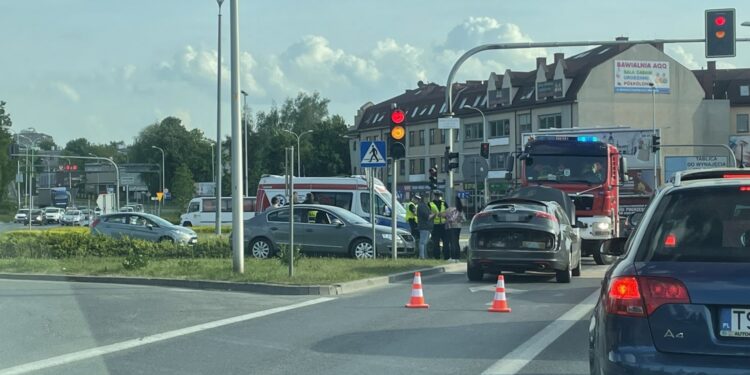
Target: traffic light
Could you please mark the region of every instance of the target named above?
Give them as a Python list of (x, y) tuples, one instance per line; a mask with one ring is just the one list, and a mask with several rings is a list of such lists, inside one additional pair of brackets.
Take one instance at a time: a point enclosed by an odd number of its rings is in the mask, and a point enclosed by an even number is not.
[(480, 148), (480, 154), (483, 158), (487, 159), (489, 158), (490, 148), (490, 144), (488, 143), (481, 143)]
[(660, 136), (654, 134), (653, 136), (652, 134), (652, 152), (655, 153), (660, 150)]
[(403, 110), (396, 108), (392, 109), (390, 114), (391, 124), (388, 150), (389, 156), (395, 160), (396, 159), (404, 158), (406, 153), (405, 150), (405, 136), (406, 138), (405, 122), (406, 116)]
[(707, 58), (732, 57), (736, 56), (736, 24), (735, 9), (715, 9), (705, 11), (705, 46)]
[(429, 181), (430, 189), (433, 190), (437, 190), (438, 186), (437, 185), (438, 181), (437, 176), (438, 173), (437, 164), (429, 169)]
[(450, 152), (449, 146), (448, 148), (447, 146), (444, 154), (445, 162), (445, 171), (448, 172), (455, 169), (458, 169), (459, 165), (459, 153), (457, 152)]

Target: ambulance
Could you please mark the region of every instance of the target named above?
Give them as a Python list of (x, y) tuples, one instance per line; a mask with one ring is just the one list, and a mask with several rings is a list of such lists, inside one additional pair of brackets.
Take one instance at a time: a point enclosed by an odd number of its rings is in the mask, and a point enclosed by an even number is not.
[[(294, 177), (295, 202), (300, 203), (304, 201), (308, 193), (313, 193), (316, 203), (344, 208), (364, 218), (369, 221), (370, 213), (370, 198), (367, 177), (359, 175), (347, 177)], [(256, 212), (261, 213), (271, 206), (271, 201), (274, 197), (278, 199), (281, 205), (286, 205), (289, 200), (285, 191), (285, 176), (275, 175), (264, 175), (260, 179), (256, 196)], [(391, 227), (391, 206), (392, 196), (380, 179), (375, 179), (375, 215), (377, 224)], [(402, 229), (411, 230), (405, 219), (406, 210), (397, 200), (396, 204), (397, 226)]]

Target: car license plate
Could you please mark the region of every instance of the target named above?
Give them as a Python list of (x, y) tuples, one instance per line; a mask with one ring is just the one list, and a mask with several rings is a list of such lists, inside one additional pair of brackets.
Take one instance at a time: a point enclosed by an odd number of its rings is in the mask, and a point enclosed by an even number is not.
[(750, 308), (726, 308), (721, 310), (720, 329), (720, 335), (727, 337), (743, 337), (750, 338)]
[(505, 214), (501, 216), (502, 220), (502, 221), (511, 222), (517, 222), (522, 221), (522, 217), (525, 215), (517, 214)]

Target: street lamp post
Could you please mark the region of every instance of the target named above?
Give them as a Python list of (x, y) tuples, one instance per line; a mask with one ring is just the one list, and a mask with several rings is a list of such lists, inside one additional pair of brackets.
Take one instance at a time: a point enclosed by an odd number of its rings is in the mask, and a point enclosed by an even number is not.
[[(655, 99), (656, 87), (654, 82), (650, 82), (649, 85), (651, 87), (652, 95), (652, 136), (654, 137), (656, 136), (655, 115)], [(657, 173), (658, 163), (658, 150), (654, 150), (654, 156), (653, 167), (654, 181), (652, 189), (654, 193), (657, 191), (658, 185), (658, 177)]]
[(244, 161), (245, 159), (244, 168), (244, 195), (245, 197), (249, 196), (248, 188), (249, 186), (248, 182), (249, 178), (248, 167), (249, 162), (248, 161), (249, 156), (248, 135), (247, 107), (247, 92), (241, 89), (241, 93), (243, 96), (243, 102), (242, 119), (244, 123)]
[[(151, 148), (156, 149), (157, 149), (161, 152), (162, 156), (162, 158), (161, 189), (162, 194), (165, 194), (164, 193), (165, 185), (165, 153), (163, 149), (159, 147), (155, 146), (151, 146)], [(160, 200), (160, 207), (163, 208), (163, 205), (164, 195), (162, 197)]]
[[(488, 143), (488, 134), (487, 123), (485, 115), (481, 109), (471, 106), (463, 106), (466, 108), (478, 111), (481, 115), (483, 120), (483, 143)], [(489, 185), (488, 178), (489, 177), (485, 176), (484, 181), (484, 204), (489, 203)]]
[[(223, 174), (222, 168), (221, 125), (221, 70), (222, 66), (221, 61), (221, 7), (224, 0), (217, 0), (218, 8), (218, 19), (217, 74), (217, 113), (216, 136), (215, 179), (216, 185), (216, 207), (221, 208), (222, 173)], [(215, 234), (221, 234), (221, 209), (215, 209)]]
[(215, 168), (214, 164), (215, 160), (214, 149), (214, 143), (210, 142), (211, 152), (212, 161), (211, 165), (212, 177), (212, 182), (216, 182)]
[(294, 132), (290, 130), (284, 129), (282, 129), (282, 130), (291, 134), (294, 135), (297, 141), (297, 167), (298, 177), (301, 177), (301, 167), (300, 156), (301, 152), (300, 145), (300, 139), (303, 135), (314, 132), (312, 130), (308, 130), (303, 132), (299, 135)]

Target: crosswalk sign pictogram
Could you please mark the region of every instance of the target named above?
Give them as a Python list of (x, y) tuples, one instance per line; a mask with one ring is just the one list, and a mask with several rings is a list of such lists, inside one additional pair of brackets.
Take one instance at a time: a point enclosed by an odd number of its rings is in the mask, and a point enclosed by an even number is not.
[(362, 141), (360, 144), (360, 166), (364, 168), (369, 167), (385, 167), (387, 161), (385, 157), (386, 153), (385, 141)]

